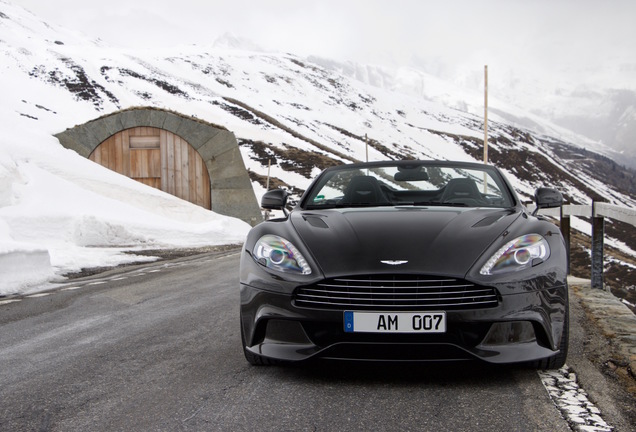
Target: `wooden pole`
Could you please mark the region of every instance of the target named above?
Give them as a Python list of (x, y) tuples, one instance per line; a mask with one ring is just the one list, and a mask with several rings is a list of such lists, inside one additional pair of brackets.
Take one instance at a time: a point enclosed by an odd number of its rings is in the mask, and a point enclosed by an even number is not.
[[(484, 153), (483, 155), (485, 164), (488, 164), (488, 67), (486, 64), (484, 67)], [(488, 194), (487, 176), (484, 172), (484, 194)]]
[(488, 163), (488, 67), (489, 66), (485, 65), (484, 70), (484, 80), (485, 78), (484, 85), (484, 163)]

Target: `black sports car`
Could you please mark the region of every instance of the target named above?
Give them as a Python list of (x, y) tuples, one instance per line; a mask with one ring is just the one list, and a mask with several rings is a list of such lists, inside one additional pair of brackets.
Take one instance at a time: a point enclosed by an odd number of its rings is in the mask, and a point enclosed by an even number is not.
[[(560, 368), (565, 362), (568, 346), (568, 299), (565, 243), (558, 227), (547, 220), (527, 211), (500, 170), (487, 164), (412, 160), (343, 165), (326, 169), (316, 178), (290, 213), (286, 213), (287, 191), (280, 189), (267, 192), (262, 199), (263, 208), (284, 210), (284, 218), (268, 220), (251, 229), (241, 255), (240, 284), (241, 331), (245, 356), (252, 365), (319, 358), (374, 360), (448, 360), (479, 359), (492, 363), (528, 362), (539, 368)], [(554, 189), (539, 188), (535, 195), (537, 209), (562, 206), (562, 195)]]

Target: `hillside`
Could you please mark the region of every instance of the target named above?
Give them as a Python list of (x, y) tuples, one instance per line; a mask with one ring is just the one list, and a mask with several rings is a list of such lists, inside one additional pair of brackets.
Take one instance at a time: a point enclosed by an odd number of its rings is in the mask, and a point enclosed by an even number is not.
[[(368, 160), (414, 158), (429, 159), (482, 160), (483, 122), (480, 117), (416, 97), (367, 84), (295, 55), (231, 49), (211, 46), (190, 46), (156, 52), (130, 52), (113, 49), (98, 41), (87, 41), (82, 36), (56, 27), (10, 3), (0, 1), (0, 53), (2, 68), (0, 112), (4, 129), (25, 128), (49, 136), (111, 112), (136, 106), (150, 106), (168, 109), (224, 126), (236, 135), (257, 196), (264, 192), (270, 163), (271, 185), (289, 187), (298, 197), (319, 171), (331, 165), (355, 161)], [(596, 198), (636, 208), (636, 173), (609, 158), (586, 149), (586, 142), (539, 134), (509, 123), (505, 119), (513, 115), (499, 112), (489, 115), (489, 160), (506, 172), (523, 200), (531, 202), (535, 188), (554, 184), (571, 204), (585, 204)], [(636, 255), (636, 239), (633, 228), (608, 223), (608, 234), (631, 261)], [(18, 157), (5, 138), (0, 138), (0, 161)], [(630, 265), (621, 264), (619, 284), (635, 285)], [(39, 160), (36, 155), (20, 154), (21, 160)], [(576, 227), (585, 233), (590, 227), (582, 220)], [(61, 158), (54, 169), (64, 171), (64, 162)], [(9, 230), (25, 229), (10, 225)], [(55, 145), (47, 140), (43, 147)]]

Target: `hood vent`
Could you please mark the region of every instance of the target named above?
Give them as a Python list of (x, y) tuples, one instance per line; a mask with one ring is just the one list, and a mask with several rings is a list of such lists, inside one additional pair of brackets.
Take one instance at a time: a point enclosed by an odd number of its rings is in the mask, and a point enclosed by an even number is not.
[(494, 224), (507, 215), (503, 214), (494, 214), (496, 215), (492, 215), (485, 218), (473, 225), (473, 228), (480, 227), (484, 227), (489, 226)]
[(323, 219), (322, 217), (314, 215), (308, 214), (303, 214), (302, 216), (304, 220), (310, 224), (312, 226), (318, 228), (329, 228), (327, 224)]

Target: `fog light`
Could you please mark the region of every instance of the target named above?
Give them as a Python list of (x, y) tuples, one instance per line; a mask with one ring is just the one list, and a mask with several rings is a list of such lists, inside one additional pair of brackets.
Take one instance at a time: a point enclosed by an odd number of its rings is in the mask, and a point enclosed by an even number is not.
[(496, 323), (492, 325), (488, 333), (484, 339), (481, 345), (501, 345), (515, 343), (524, 343), (536, 341), (535, 333), (531, 322), (525, 321), (516, 321), (512, 322), (508, 322)]

